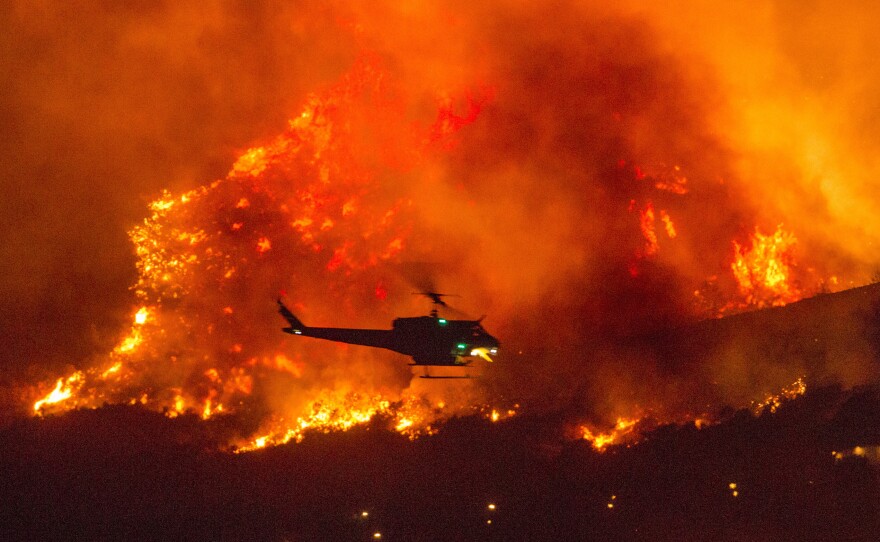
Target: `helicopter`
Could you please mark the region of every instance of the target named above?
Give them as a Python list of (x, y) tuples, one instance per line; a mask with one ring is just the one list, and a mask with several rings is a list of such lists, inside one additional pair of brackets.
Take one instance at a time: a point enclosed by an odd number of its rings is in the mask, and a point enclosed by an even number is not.
[(468, 376), (432, 376), (428, 374), (427, 366), (467, 367), (478, 357), (492, 361), (490, 356), (498, 353), (499, 342), (481, 326), (482, 317), (476, 320), (454, 320), (440, 317), (437, 307), (448, 307), (442, 298), (450, 295), (433, 292), (415, 292), (429, 298), (434, 306), (427, 316), (395, 318), (391, 330), (317, 327), (306, 326), (278, 299), (279, 313), (286, 319), (290, 326), (281, 329), (286, 333), (344, 343), (387, 349), (412, 357), (411, 366), (425, 366), (425, 373), (421, 378), (471, 378)]

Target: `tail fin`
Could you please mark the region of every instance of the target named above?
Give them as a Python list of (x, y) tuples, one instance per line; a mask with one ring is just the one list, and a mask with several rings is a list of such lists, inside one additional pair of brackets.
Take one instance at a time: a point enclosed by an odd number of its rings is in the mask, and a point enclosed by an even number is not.
[(283, 303), (280, 298), (277, 301), (279, 308), (279, 313), (287, 320), (291, 327), (287, 328), (283, 328), (283, 331), (294, 334), (301, 334), (301, 332), (307, 328)]

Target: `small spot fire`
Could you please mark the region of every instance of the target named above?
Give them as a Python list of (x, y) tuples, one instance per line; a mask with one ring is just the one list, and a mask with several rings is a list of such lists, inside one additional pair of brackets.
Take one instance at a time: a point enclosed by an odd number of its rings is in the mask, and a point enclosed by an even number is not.
[[(602, 430), (591, 424), (579, 424), (575, 431), (576, 435), (589, 442), (596, 451), (603, 452), (611, 446), (637, 444), (642, 436), (642, 433), (658, 427), (658, 422), (649, 416), (642, 416), (633, 418), (619, 417), (613, 427), (607, 430)], [(752, 411), (758, 416), (766, 410), (773, 414), (785, 403), (805, 394), (808, 389), (803, 378), (798, 378), (795, 382), (776, 393), (752, 404)], [(676, 420), (664, 420), (663, 423), (692, 424), (699, 430), (717, 423), (723, 420), (707, 415), (689, 415)]]

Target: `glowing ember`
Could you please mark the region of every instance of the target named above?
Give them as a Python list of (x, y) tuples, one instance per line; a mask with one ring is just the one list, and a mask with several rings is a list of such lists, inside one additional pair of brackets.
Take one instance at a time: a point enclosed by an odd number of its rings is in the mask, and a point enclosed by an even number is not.
[(673, 222), (671, 218), (666, 211), (661, 211), (660, 215), (667, 235), (670, 239), (674, 239), (677, 235), (677, 231)]
[(257, 243), (257, 249), (259, 253), (264, 253), (271, 250), (272, 246), (271, 241), (265, 237), (261, 237)]
[(831, 452), (836, 461), (840, 461), (849, 458), (862, 458), (874, 465), (880, 464), (880, 446), (874, 445), (866, 445), (862, 446), (856, 446), (852, 448), (840, 451), (833, 451)]
[(646, 206), (640, 213), (640, 227), (645, 240), (644, 254), (649, 255), (656, 254), (659, 249), (658, 239), (655, 230), (655, 214), (653, 204), (649, 202)]
[[(638, 223), (643, 243), (635, 252), (635, 260), (630, 263), (630, 273), (632, 277), (637, 277), (640, 273), (638, 262), (645, 259), (656, 258), (660, 250), (660, 237), (657, 231), (662, 231), (668, 239), (674, 239), (679, 236), (674, 221), (666, 209), (657, 209), (654, 202), (650, 199), (641, 200), (633, 198), (629, 202), (628, 209), (630, 213), (638, 213)], [(681, 174), (679, 166), (669, 168), (663, 165), (659, 165), (648, 170), (639, 166), (633, 167), (632, 172), (635, 181), (644, 186), (645, 182), (650, 183), (651, 188), (656, 191), (665, 192), (664, 197), (685, 195), (689, 192), (686, 187), (687, 179)], [(622, 160), (617, 165), (621, 168), (626, 168), (626, 162)], [(659, 230), (658, 223), (663, 227)]]
[(483, 407), (483, 416), (488, 419), (493, 423), (507, 419), (516, 415), (518, 406), (520, 405), (516, 404), (513, 409), (501, 410), (487, 406)]
[(770, 395), (762, 401), (753, 404), (752, 409), (755, 414), (759, 414), (766, 409), (773, 413), (786, 401), (794, 399), (805, 394), (807, 389), (805, 381), (803, 377), (799, 377), (795, 382), (784, 388), (777, 394)]

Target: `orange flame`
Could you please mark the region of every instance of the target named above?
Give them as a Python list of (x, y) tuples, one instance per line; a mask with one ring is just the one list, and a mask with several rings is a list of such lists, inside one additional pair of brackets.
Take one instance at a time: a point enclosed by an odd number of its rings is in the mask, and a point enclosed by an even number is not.
[(790, 385), (783, 388), (779, 393), (770, 395), (760, 402), (753, 403), (752, 410), (756, 415), (762, 413), (765, 409), (774, 414), (784, 402), (794, 399), (805, 394), (807, 389), (806, 383), (803, 377), (800, 377)]
[(797, 240), (794, 235), (784, 230), (781, 224), (773, 235), (762, 234), (757, 228), (751, 239), (751, 247), (747, 248), (734, 241), (735, 259), (731, 268), (738, 284), (740, 292), (745, 298), (747, 304), (758, 307), (779, 306), (801, 299), (802, 293), (792, 283), (794, 260), (793, 250)]
[(590, 442), (597, 451), (604, 451), (608, 446), (620, 443), (621, 440), (633, 433), (640, 419), (636, 418), (628, 418), (620, 417), (613, 428), (609, 431), (601, 433), (584, 425), (580, 427), (581, 434), (581, 438)]
[[(360, 295), (372, 302), (387, 297), (388, 279), (381, 274), (382, 264), (396, 261), (407, 248), (409, 200), (404, 196), (392, 200), (382, 188), (372, 148), (361, 136), (359, 123), (401, 123), (406, 135), (383, 143), (395, 152), (382, 167), (409, 167), (426, 155), (455, 147), (455, 133), (476, 120), (490, 93), (466, 94), (463, 101), (442, 91), (436, 116), (428, 116), (419, 133), (413, 133), (412, 111), (382, 96), (391, 80), (376, 59), (365, 57), (334, 86), (309, 98), (301, 114), (290, 121), (284, 134), (241, 153), (225, 178), (177, 195), (165, 192), (149, 206), (151, 215), (129, 232), (137, 258), (138, 281), (132, 288), (139, 302), (128, 331), (99, 365), (58, 379), (53, 390), (33, 404), (34, 412), (96, 407), (106, 402), (141, 404), (173, 417), (189, 413), (206, 419), (227, 413), (271, 412), (261, 434), (240, 446), (244, 450), (301, 439), (306, 430), (344, 430), (383, 414), (391, 419), (393, 429), (412, 437), (434, 431), (432, 423), (448, 411), (427, 406), (422, 398), (370, 384), (343, 393), (360, 375), (347, 366), (346, 372), (325, 371), (321, 361), (287, 357), (284, 335), (268, 324), (272, 295), (265, 292), (291, 280), (291, 269), (311, 282), (324, 279), (337, 307)], [(270, 387), (277, 396), (286, 384), (292, 388), (283, 398), (254, 397)], [(256, 311), (251, 299), (262, 295), (270, 301)], [(253, 334), (254, 325), (268, 331)]]
[[(648, 418), (628, 417), (619, 417), (613, 428), (604, 431), (587, 424), (582, 424), (576, 427), (575, 437), (589, 441), (594, 449), (600, 452), (606, 451), (609, 446), (625, 443), (637, 442), (640, 438), (639, 433), (650, 427), (656, 427), (656, 421)], [(785, 403), (805, 394), (808, 389), (804, 377), (800, 377), (791, 384), (782, 388), (778, 393), (768, 395), (765, 399), (751, 403), (751, 410), (756, 416), (767, 411), (774, 413)], [(698, 430), (717, 424), (720, 420), (707, 414), (700, 415), (687, 415), (672, 421), (668, 420), (664, 423), (687, 424), (693, 424)]]
[(41, 413), (44, 406), (58, 404), (70, 399), (73, 395), (82, 385), (84, 377), (83, 373), (77, 371), (68, 377), (58, 379), (54, 388), (49, 394), (34, 403), (33, 408), (36, 413)]

